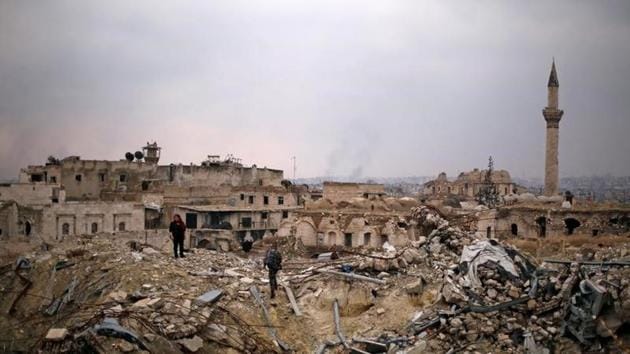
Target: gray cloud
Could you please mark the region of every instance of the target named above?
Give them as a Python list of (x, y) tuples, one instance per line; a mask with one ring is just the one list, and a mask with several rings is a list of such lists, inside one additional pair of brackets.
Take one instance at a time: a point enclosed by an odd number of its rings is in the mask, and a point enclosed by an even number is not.
[(626, 2), (543, 2), (511, 3), (495, 1), (472, 2), (362, 1), (234, 1), (192, 2), (116, 1), (99, 3), (60, 1), (40, 3), (6, 0), (0, 3), (0, 178), (14, 177), (21, 166), (43, 162), (48, 154), (117, 159), (152, 138), (164, 146), (164, 162), (199, 162), (209, 153), (233, 153), (256, 165), (291, 170), (291, 156), (298, 156), (298, 176), (360, 173), (367, 176), (434, 175), (443, 170), (450, 174), (486, 164), (488, 154), (495, 156), (496, 166), (521, 176), (542, 176), (544, 147), (544, 123), (541, 113), (546, 97), (545, 86), (552, 55), (557, 59), (561, 89), (560, 105), (566, 112), (561, 124), (560, 175), (629, 174), (630, 128), (630, 4)]

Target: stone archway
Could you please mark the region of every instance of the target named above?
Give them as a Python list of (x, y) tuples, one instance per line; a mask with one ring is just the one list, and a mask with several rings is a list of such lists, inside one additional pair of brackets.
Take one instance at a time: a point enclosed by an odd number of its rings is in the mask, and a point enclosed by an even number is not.
[(581, 225), (580, 221), (574, 218), (569, 217), (569, 218), (564, 219), (565, 227), (566, 227), (567, 235), (571, 235), (574, 234), (575, 229), (581, 226)]

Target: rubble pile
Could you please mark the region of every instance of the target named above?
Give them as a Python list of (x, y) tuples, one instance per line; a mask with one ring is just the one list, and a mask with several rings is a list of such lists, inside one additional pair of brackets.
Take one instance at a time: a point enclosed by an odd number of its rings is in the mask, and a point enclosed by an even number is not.
[(426, 206), (422, 206), (411, 209), (412, 216), (423, 229), (428, 236), (420, 239), (419, 245), (427, 250), (429, 256), (431, 257), (432, 261), (442, 265), (451, 264), (457, 260), (462, 251), (464, 246), (468, 245), (476, 239), (475, 234), (465, 232), (458, 227), (450, 225), (449, 221), (442, 217), (436, 209)]
[[(423, 227), (426, 235), (397, 249), (386, 244), (382, 250), (365, 254), (360, 250), (339, 250), (339, 259), (327, 253), (316, 259), (306, 258), (300, 239), (292, 235), (282, 238), (269, 237), (257, 242), (250, 253), (195, 249), (187, 250), (185, 258), (174, 259), (169, 250), (137, 241), (126, 242), (108, 237), (81, 238), (28, 253), (0, 266), (0, 338), (13, 340), (2, 347), (2, 351), (170, 353), (260, 353), (285, 352), (454, 353), (515, 352), (539, 353), (622, 350), (628, 344), (630, 317), (630, 263), (626, 249), (581, 247), (572, 260), (536, 260), (505, 243), (462, 231), (429, 207), (413, 208), (414, 221)], [(267, 273), (261, 262), (269, 244), (276, 243), (285, 257), (278, 280), (279, 286), (277, 298), (269, 298)]]
[(263, 338), (229, 307), (232, 302), (241, 300), (243, 293), (254, 280), (241, 274), (261, 278), (265, 275), (256, 262), (231, 254), (200, 249), (191, 250), (187, 258), (176, 260), (158, 249), (137, 243), (123, 244), (96, 237), (79, 240), (80, 245), (37, 252), (20, 257), (14, 265), (2, 267), (0, 277), (1, 309), (12, 316), (0, 321), (1, 338), (15, 338), (11, 350), (32, 351), (35, 347), (45, 351), (68, 352), (87, 351), (104, 353), (114, 351), (130, 352), (144, 350), (152, 352), (196, 352), (200, 344), (223, 351), (230, 350), (255, 352), (266, 351), (274, 345), (268, 340)]
[(558, 265), (545, 263), (540, 268), (515, 249), (492, 240), (480, 240), (464, 248), (459, 262), (445, 271), (440, 297), (445, 306), (441, 309), (425, 312), (411, 323), (412, 333), (421, 334), (432, 328), (438, 335), (425, 343), (433, 351), (465, 350), (472, 351), (482, 348), (494, 352), (511, 352), (522, 351), (544, 353), (558, 347), (559, 343), (574, 350), (600, 350), (616, 336), (616, 331), (625, 323), (630, 323), (628, 279), (630, 272), (630, 263), (609, 264), (601, 263), (595, 267), (578, 263)]

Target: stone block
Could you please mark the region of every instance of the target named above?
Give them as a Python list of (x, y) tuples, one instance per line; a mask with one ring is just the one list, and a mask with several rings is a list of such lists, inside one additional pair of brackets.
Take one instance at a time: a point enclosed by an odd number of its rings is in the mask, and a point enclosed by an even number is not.
[(45, 339), (49, 341), (62, 341), (67, 337), (69, 333), (67, 329), (65, 328), (51, 328), (46, 335)]

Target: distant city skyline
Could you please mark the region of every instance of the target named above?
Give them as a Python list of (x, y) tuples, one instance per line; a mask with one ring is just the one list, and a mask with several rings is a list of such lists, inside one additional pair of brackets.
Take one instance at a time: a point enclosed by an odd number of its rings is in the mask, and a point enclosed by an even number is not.
[(434, 176), (443, 171), (450, 176), (477, 168), (485, 168), (490, 154), (495, 158), (495, 169), (507, 169), (514, 178), (543, 178), (544, 170), (546, 85), (552, 60), (555, 56), (560, 86), (560, 108), (566, 111), (560, 125), (560, 176), (630, 175), (630, 60), (630, 3), (621, 0), (602, 3), (568, 1), (513, 3), (500, 2), (410, 1), (385, 2), (375, 1), (268, 1), (257, 3), (242, 1), (185, 2), (159, 3), (148, 1), (91, 3), (71, 1), (36, 3), (9, 0), (0, 3), (0, 180), (16, 178), (20, 167), (45, 163), (47, 156), (79, 155), (84, 159), (120, 159), (154, 139), (163, 149), (161, 164), (200, 162), (208, 155), (233, 153), (246, 163), (285, 170), (285, 178), (293, 178), (292, 156), (297, 156), (297, 178), (328, 175), (360, 177)]

